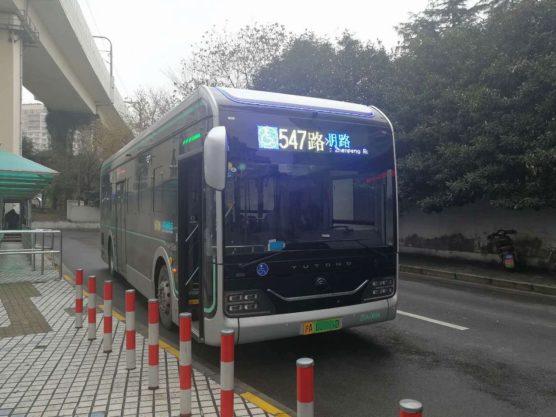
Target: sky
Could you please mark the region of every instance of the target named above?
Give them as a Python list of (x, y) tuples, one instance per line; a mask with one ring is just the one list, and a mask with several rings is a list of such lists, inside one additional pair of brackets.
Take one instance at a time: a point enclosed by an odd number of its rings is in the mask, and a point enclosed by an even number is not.
[[(380, 39), (387, 48), (394, 47), (399, 39), (394, 26), (408, 19), (411, 13), (416, 13), (424, 9), (429, 0), (338, 0), (200, 0), (196, 1), (180, 0), (77, 0), (93, 35), (104, 35), (112, 40), (113, 48), (116, 86), (123, 97), (130, 97), (139, 87), (171, 87), (170, 74), (179, 70), (180, 61), (188, 55), (192, 44), (199, 42), (203, 33), (215, 27), (233, 31), (247, 24), (258, 23), (279, 23), (295, 33), (300, 33), (307, 29), (319, 35), (334, 39), (347, 29), (360, 39), (376, 41)], [(107, 50), (106, 42), (98, 39), (97, 44), (100, 50)]]

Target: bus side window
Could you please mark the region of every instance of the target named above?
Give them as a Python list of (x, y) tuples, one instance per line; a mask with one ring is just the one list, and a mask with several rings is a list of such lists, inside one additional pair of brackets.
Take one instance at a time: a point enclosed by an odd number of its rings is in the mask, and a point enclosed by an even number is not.
[(129, 186), (129, 178), (126, 178), (124, 187), (125, 205), (125, 211), (128, 212), (129, 212), (129, 199), (130, 195)]
[(144, 175), (141, 171), (138, 176), (137, 191), (137, 210), (140, 214), (141, 210), (142, 184), (143, 182), (141, 177)]
[(164, 181), (165, 181), (164, 172), (163, 167), (156, 167), (153, 172), (153, 211), (157, 212), (166, 211), (164, 199), (164, 189), (166, 185)]

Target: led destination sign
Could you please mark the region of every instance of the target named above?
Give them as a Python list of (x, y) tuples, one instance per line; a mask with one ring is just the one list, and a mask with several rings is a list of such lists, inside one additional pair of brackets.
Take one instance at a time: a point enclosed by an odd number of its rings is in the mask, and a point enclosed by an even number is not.
[(272, 126), (257, 125), (258, 137), (258, 149), (286, 151), (295, 151), (319, 153), (336, 153), (360, 155), (369, 155), (368, 148), (354, 146), (352, 138), (350, 134), (346, 132), (323, 132), (315, 130), (307, 130), (296, 128), (284, 128)]

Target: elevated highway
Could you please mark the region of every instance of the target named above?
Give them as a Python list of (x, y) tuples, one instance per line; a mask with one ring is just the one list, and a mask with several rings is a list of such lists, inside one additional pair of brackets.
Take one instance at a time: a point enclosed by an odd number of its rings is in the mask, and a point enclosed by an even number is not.
[(76, 0), (0, 0), (0, 92), (0, 149), (21, 154), (20, 108), (22, 84), (51, 110), (85, 113), (98, 116), (106, 127), (126, 133), (130, 130), (122, 116), (126, 112), (125, 105), (114, 84), (114, 79), (107, 68), (91, 34)]

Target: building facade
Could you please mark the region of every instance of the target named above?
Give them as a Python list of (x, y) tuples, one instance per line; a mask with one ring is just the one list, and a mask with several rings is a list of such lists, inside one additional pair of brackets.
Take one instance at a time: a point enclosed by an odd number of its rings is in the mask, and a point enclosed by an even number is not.
[(41, 103), (24, 103), (22, 106), (22, 135), (31, 139), (35, 151), (43, 151), (50, 148), (50, 139), (47, 128), (46, 121), (47, 108)]

